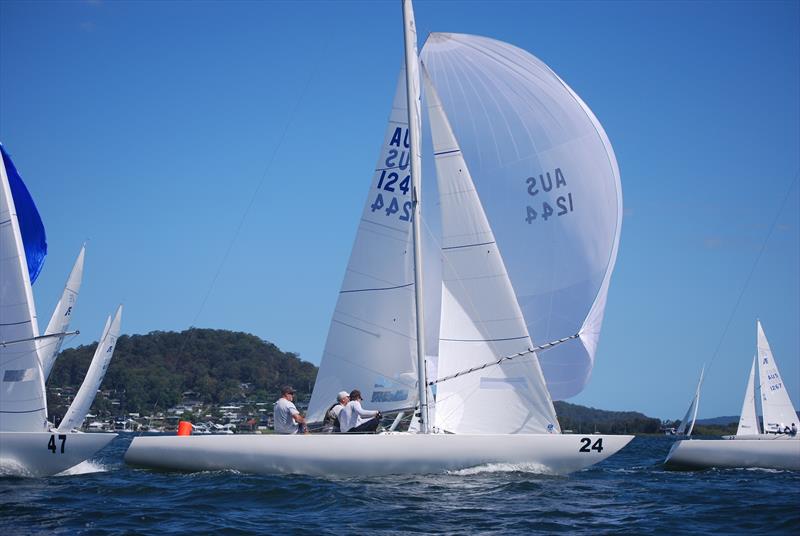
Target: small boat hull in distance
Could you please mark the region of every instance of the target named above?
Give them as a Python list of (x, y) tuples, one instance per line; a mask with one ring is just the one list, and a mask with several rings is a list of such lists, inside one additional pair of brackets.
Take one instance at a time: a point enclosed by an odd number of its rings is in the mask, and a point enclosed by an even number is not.
[(773, 440), (757, 439), (710, 440), (678, 440), (672, 447), (665, 461), (665, 467), (669, 469), (704, 469), (713, 467), (722, 468), (763, 468), (787, 470), (800, 470), (800, 439), (787, 436), (773, 436)]
[(182, 471), (233, 470), (258, 474), (301, 474), (315, 476), (368, 476), (394, 474), (437, 473), (491, 464), (518, 464), (528, 470), (532, 467), (548, 474), (567, 474), (593, 465), (616, 453), (633, 438), (629, 435), (484, 435), (386, 433), (380, 434), (280, 435), (200, 436), (136, 437), (124, 457), (127, 464), (145, 468)]
[(73, 432), (69, 433), (47, 432), (0, 432), (0, 476), (22, 476), (39, 477), (55, 475), (86, 460), (113, 440), (118, 434), (102, 433), (83, 433)]

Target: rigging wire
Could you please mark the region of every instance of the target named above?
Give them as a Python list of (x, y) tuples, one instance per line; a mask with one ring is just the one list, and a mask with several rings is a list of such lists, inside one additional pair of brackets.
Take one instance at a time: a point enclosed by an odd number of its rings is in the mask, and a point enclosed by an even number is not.
[(545, 351), (570, 340), (580, 337), (580, 332), (573, 335), (556, 340), (539, 346), (528, 348), (527, 350), (501, 357), (495, 361), (486, 363), (467, 369), (458, 372), (438, 379), (433, 381), (428, 382), (428, 386), (432, 386), (442, 382), (446, 381), (493, 366), (498, 365), (504, 362), (523, 356), (535, 353), (541, 351)]
[(795, 175), (788, 188), (778, 209), (753, 263), (736, 300), (724, 328), (718, 343), (707, 368), (711, 368), (720, 351), (726, 335), (733, 320), (746, 290), (755, 272), (759, 262), (765, 250), (769, 240), (776, 226), (782, 212), (800, 176), (800, 170), (798, 170)]
[[(176, 356), (176, 360), (180, 359), (188, 342), (195, 336), (196, 330), (195, 325), (207, 302), (243, 228), (246, 220), (267, 178), (278, 153), (282, 146), (289, 130), (293, 124), (298, 111), (320, 69), (317, 68), (325, 55), (318, 57), (315, 68), (308, 70), (309, 75), (288, 115), (288, 118), (268, 160), (260, 179), (250, 198), (222, 257), (194, 316)], [(160, 394), (153, 408), (153, 414), (160, 401)], [(320, 50), (326, 51), (328, 46), (323, 46)], [(330, 42), (332, 36), (328, 35), (327, 42)]]

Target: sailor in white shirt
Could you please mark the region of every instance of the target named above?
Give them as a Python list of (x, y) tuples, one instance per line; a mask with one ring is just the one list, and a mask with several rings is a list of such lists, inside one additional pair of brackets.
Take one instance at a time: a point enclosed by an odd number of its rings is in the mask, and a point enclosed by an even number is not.
[(305, 431), (305, 420), (296, 407), (293, 402), (295, 391), (291, 386), (284, 386), (281, 390), (281, 398), (274, 404), (274, 424), (275, 432), (281, 434), (296, 434)]
[(361, 405), (362, 395), (359, 390), (354, 390), (349, 394), (350, 401), (339, 413), (339, 422), (341, 432), (372, 432), (376, 431), (379, 425), (381, 416), (380, 411), (364, 410)]

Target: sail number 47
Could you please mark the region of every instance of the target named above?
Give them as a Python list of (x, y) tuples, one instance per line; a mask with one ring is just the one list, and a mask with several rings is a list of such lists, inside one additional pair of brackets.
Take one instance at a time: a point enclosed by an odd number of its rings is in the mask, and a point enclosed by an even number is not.
[(582, 445), (578, 452), (590, 453), (592, 451), (602, 452), (603, 448), (602, 443), (602, 438), (598, 438), (593, 445), (590, 437), (585, 437), (580, 440)]
[[(56, 440), (56, 436), (53, 434), (51, 434), (48, 444), (48, 450), (55, 454), (57, 449)], [(66, 434), (58, 434), (58, 440), (60, 440), (60, 453), (64, 454), (65, 450)]]

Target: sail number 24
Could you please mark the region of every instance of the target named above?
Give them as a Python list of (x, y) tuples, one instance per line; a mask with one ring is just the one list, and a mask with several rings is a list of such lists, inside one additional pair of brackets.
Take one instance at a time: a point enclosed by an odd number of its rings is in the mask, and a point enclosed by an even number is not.
[[(54, 455), (57, 451), (56, 435), (51, 433), (47, 447)], [(65, 453), (66, 434), (60, 434), (57, 436), (60, 443), (60, 453)]]
[[(560, 190), (567, 187), (567, 183), (561, 168), (556, 168), (552, 173), (548, 172), (525, 178), (528, 196), (535, 197), (537, 202), (526, 206), (526, 223), (531, 224), (535, 221), (546, 221), (552, 216), (562, 216), (574, 211), (574, 206), (572, 193)], [(557, 196), (555, 200), (544, 200), (539, 204), (539, 194), (544, 194), (554, 191), (563, 194)]]
[(603, 448), (602, 442), (602, 438), (597, 438), (593, 445), (592, 443), (592, 438), (584, 437), (580, 439), (581, 446), (578, 452), (591, 453), (591, 451), (602, 452)]

